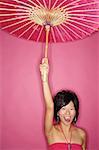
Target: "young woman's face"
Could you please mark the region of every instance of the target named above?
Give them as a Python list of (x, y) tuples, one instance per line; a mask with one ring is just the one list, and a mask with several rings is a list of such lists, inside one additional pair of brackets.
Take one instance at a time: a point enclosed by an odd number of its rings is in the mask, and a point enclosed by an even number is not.
[(76, 114), (76, 111), (74, 105), (72, 101), (70, 101), (70, 103), (68, 105), (64, 106), (59, 110), (58, 114), (60, 118), (60, 121), (67, 125), (72, 123), (73, 120)]

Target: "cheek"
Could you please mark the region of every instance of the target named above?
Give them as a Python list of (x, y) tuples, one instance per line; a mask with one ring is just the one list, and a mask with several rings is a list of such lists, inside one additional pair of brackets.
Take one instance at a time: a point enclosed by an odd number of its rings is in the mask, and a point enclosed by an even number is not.
[(58, 113), (59, 116), (63, 116), (64, 115), (64, 111), (60, 110)]
[(71, 111), (71, 115), (74, 117), (76, 115), (76, 111)]

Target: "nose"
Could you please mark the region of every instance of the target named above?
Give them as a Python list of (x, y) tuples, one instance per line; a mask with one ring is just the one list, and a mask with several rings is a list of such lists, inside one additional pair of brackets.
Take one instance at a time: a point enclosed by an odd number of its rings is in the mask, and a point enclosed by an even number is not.
[(70, 111), (68, 110), (66, 110), (66, 115), (70, 115)]

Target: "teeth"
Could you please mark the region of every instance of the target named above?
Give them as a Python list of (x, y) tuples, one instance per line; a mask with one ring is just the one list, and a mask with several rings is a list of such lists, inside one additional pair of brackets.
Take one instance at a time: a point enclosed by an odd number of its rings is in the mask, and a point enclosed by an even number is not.
[(70, 119), (70, 117), (66, 117), (66, 119)]

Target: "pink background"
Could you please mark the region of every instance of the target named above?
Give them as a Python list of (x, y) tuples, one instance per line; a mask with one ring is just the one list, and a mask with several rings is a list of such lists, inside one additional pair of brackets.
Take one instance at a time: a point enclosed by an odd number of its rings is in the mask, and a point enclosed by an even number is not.
[[(43, 132), (44, 105), (43, 100), (42, 88), (40, 78), (39, 68), (39, 64), (44, 53), (44, 44), (25, 40), (14, 37), (2, 31), (0, 34), (0, 89), (0, 107), (0, 120), (1, 146), (1, 150), (46, 150), (46, 143)], [(80, 99), (80, 114), (79, 119), (77, 125), (82, 127), (87, 130), (88, 138), (88, 150), (99, 150), (99, 116), (98, 118), (99, 110), (99, 92), (98, 94), (99, 86), (99, 33), (96, 33), (89, 37), (83, 40), (72, 42), (66, 43), (50, 44), (49, 47), (50, 78), (52, 94), (55, 94), (58, 90), (63, 89), (71, 89), (75, 91), (78, 95)]]

